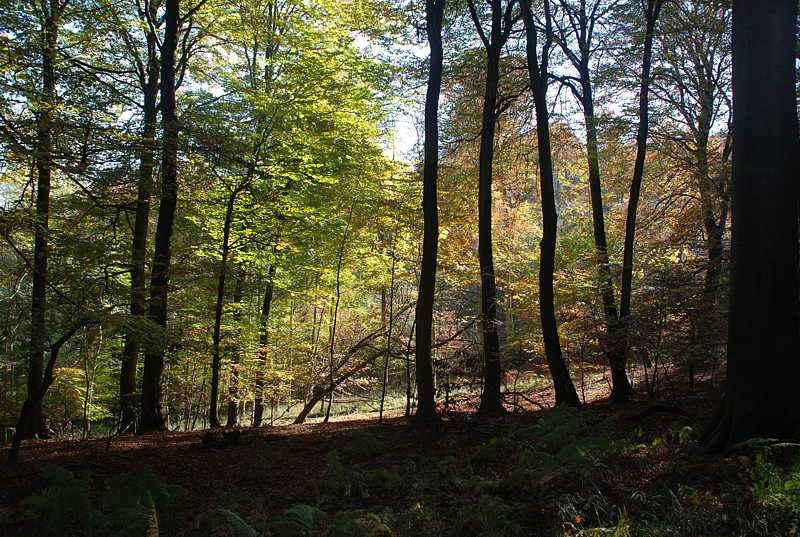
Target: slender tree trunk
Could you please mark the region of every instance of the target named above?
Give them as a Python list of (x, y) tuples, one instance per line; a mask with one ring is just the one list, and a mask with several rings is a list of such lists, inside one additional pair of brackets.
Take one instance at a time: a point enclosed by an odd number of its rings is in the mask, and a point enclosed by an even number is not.
[[(27, 383), (29, 393), (35, 393), (41, 388), (43, 375), (44, 351), (46, 345), (48, 330), (46, 322), (47, 302), (47, 277), (49, 248), (48, 244), (50, 191), (53, 160), (53, 140), (52, 132), (53, 114), (56, 104), (56, 75), (55, 68), (60, 17), (63, 9), (58, 0), (51, 0), (42, 4), (47, 6), (41, 30), (42, 40), (42, 88), (40, 101), (37, 113), (36, 146), (35, 156), (37, 172), (37, 181), (34, 226), (34, 256), (32, 286), (31, 325), (31, 338), (29, 367)], [(40, 400), (33, 401), (22, 425), (22, 438), (30, 438), (37, 435), (46, 435)]]
[[(233, 427), (237, 425), (238, 397), (238, 382), (240, 358), (240, 349), (239, 345), (240, 335), (237, 334), (236, 348), (234, 354), (234, 359), (231, 365), (231, 376), (229, 386), (226, 427)], [(235, 316), (237, 324), (237, 333), (240, 332), (242, 298), (243, 292), (243, 284), (244, 276), (243, 271), (240, 267), (236, 272), (236, 278), (233, 297)]]
[(627, 354), (628, 339), (627, 335), (631, 328), (630, 323), (632, 285), (636, 224), (637, 214), (646, 157), (649, 132), (649, 97), (651, 81), (652, 51), (657, 21), (663, 4), (662, 0), (648, 0), (645, 10), (645, 34), (639, 94), (639, 121), (637, 135), (637, 149), (627, 209), (620, 306), (620, 320), (625, 331), (625, 340), (623, 348)]
[(798, 137), (795, 76), (797, 1), (781, 0), (765, 5), (742, 0), (733, 0), (733, 138), (735, 142), (732, 183), (732, 239), (727, 384), (721, 409), (706, 436), (706, 446), (713, 451), (728, 450), (740, 442), (757, 437), (786, 438), (796, 434), (800, 416), (800, 358), (800, 280), (798, 269)]
[(416, 335), (415, 371), (418, 390), (418, 404), (416, 416), (422, 423), (435, 423), (439, 420), (436, 409), (431, 352), (431, 338), (438, 251), (438, 209), (437, 196), (439, 145), (439, 126), (438, 115), (442, 78), (443, 62), (442, 25), (445, 0), (426, 0), (426, 30), (431, 53), (425, 108), (425, 126), (423, 184), (423, 207), (424, 227), (421, 272), (415, 315), (415, 321), (417, 326)]
[[(165, 31), (162, 43), (160, 91), (163, 135), (163, 150), (161, 168), (162, 189), (155, 240), (155, 249), (151, 276), (149, 318), (163, 328), (167, 328), (167, 307), (171, 245), (177, 202), (177, 162), (179, 127), (176, 113), (175, 90), (175, 58), (177, 46), (180, 6), (180, 0), (165, 0)], [(145, 353), (142, 389), (141, 416), (139, 433), (166, 429), (161, 410), (161, 384), (166, 344), (162, 342)]]
[(626, 373), (625, 350), (622, 346), (623, 342), (616, 304), (606, 234), (599, 156), (599, 146), (597, 136), (597, 122), (594, 110), (593, 91), (587, 58), (583, 58), (584, 63), (581, 67), (581, 102), (584, 114), (586, 133), (587, 157), (596, 259), (605, 321), (605, 340), (604, 345), (612, 375), (612, 401), (623, 402), (630, 399), (632, 389)]
[(541, 63), (538, 56), (538, 36), (531, 10), (530, 0), (521, 0), (522, 11), (526, 34), (526, 50), (530, 83), (534, 99), (536, 119), (543, 221), (543, 237), (541, 243), (541, 252), (539, 276), (540, 298), (540, 315), (548, 365), (554, 384), (556, 405), (566, 404), (578, 406), (580, 402), (562, 354), (555, 312), (553, 283), (557, 229), (557, 215), (555, 202), (554, 183), (549, 125), (549, 110), (547, 104), (548, 57), (551, 44), (551, 20), (549, 0), (545, 0), (546, 37), (543, 47)]
[(389, 379), (389, 362), (391, 354), (391, 343), (394, 314), (393, 310), (396, 260), (396, 255), (395, 251), (397, 232), (397, 226), (395, 226), (395, 230), (393, 238), (392, 253), (391, 275), (390, 284), (388, 317), (389, 321), (387, 332), (386, 354), (383, 373), (381, 397), (379, 415), (379, 422), (383, 419), (384, 408), (387, 386)]
[(329, 401), (324, 420), (326, 424), (329, 420), (335, 391), (334, 376), (334, 357), (336, 333), (339, 307), (341, 295), (341, 270), (343, 262), (344, 254), (353, 213), (354, 206), (351, 206), (342, 238), (338, 256), (335, 286), (335, 300), (332, 313), (332, 322), (329, 345), (330, 389)]
[(276, 271), (276, 267), (274, 263), (269, 267), (267, 282), (262, 304), (260, 323), (259, 344), (259, 366), (256, 372), (253, 426), (260, 427), (263, 419), (263, 409), (264, 371), (267, 365), (267, 347), (269, 340), (269, 320), (274, 288), (274, 279)]
[(221, 360), (220, 348), (222, 319), (224, 311), (224, 299), (228, 257), (230, 252), (230, 232), (235, 204), (235, 194), (231, 193), (227, 201), (223, 229), (223, 239), (217, 284), (214, 323), (212, 338), (212, 370), (210, 392), (209, 419), (210, 427), (219, 427), (218, 409), (220, 364)]
[[(132, 240), (131, 265), (131, 301), (130, 312), (133, 317), (144, 317), (147, 311), (146, 296), (146, 276), (145, 261), (151, 198), (153, 186), (154, 149), (157, 120), (157, 99), (159, 75), (157, 58), (155, 54), (155, 36), (148, 32), (148, 45), (153, 51), (149, 57), (147, 83), (143, 93), (144, 124), (141, 140), (139, 179), (136, 204), (135, 221)], [(131, 428), (135, 423), (136, 372), (139, 353), (141, 347), (137, 328), (126, 335), (122, 355), (120, 377), (120, 398), (121, 411), (119, 431), (125, 431)]]
[(407, 342), (405, 371), (406, 375), (406, 399), (405, 416), (407, 417), (411, 416), (412, 383), (411, 368), (411, 344), (415, 334), (416, 322), (417, 322), (416, 317), (412, 322), (411, 329), (409, 333), (409, 337)]
[(484, 383), (479, 410), (481, 414), (493, 415), (503, 412), (501, 395), (502, 375), (499, 344), (495, 274), (493, 260), (492, 217), (492, 192), (493, 164), (499, 78), (499, 66), (502, 44), (500, 35), (502, 15), (500, 6), (498, 1), (492, 8), (492, 19), (491, 36), (486, 46), (487, 59), (479, 163), (479, 199), (478, 203), (479, 221), (479, 241), (478, 250), (481, 273), (481, 317), (483, 340), (484, 368)]

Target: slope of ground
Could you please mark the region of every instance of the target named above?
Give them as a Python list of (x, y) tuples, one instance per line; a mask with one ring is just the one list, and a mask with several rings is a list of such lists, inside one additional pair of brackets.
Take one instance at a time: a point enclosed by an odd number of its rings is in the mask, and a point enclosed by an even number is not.
[[(161, 535), (404, 536), (697, 535), (793, 535), (800, 519), (800, 473), (789, 467), (793, 447), (759, 447), (726, 458), (705, 456), (695, 442), (717, 395), (702, 389), (680, 395), (680, 404), (646, 400), (618, 406), (599, 401), (580, 409), (553, 409), (514, 413), (495, 419), (479, 419), (468, 413), (449, 415), (437, 435), (417, 430), (403, 417), (385, 421), (365, 420), (241, 430), (225, 438), (194, 433), (164, 433), (79, 442), (42, 441), (25, 444), (19, 465), (0, 467), (0, 535), (74, 535), (103, 534), (102, 524), (80, 519), (89, 504), (99, 517), (117, 517), (112, 500), (120, 487), (137, 499), (130, 483), (150, 483), (135, 476), (148, 476), (161, 485), (141, 485), (147, 490), (145, 506), (156, 505)], [(118, 535), (145, 535), (139, 518)], [(76, 477), (54, 477), (49, 462)]]

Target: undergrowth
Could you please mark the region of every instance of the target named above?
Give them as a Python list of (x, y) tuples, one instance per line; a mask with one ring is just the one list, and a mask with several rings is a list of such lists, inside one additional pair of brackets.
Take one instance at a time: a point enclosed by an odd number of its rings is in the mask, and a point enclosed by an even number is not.
[(583, 410), (560, 408), (546, 411), (535, 425), (509, 426), (473, 445), (448, 434), (429, 450), (391, 457), (392, 445), (370, 429), (349, 434), (328, 452), (322, 471), (308, 478), (292, 506), (282, 510), (237, 496), (230, 490), (224, 505), (206, 513), (195, 513), (192, 527), (176, 527), (170, 518), (178, 492), (144, 471), (114, 477), (104, 489), (92, 492), (90, 479), (53, 466), (46, 467), (48, 487), (23, 503), (25, 515), (39, 535), (144, 535), (155, 514), (162, 535), (206, 535), (232, 537), (522, 537), (797, 536), (800, 525), (800, 458), (796, 457), (797, 446), (766, 442), (753, 444), (736, 456), (722, 459), (706, 457), (696, 443), (696, 430), (679, 420), (661, 434), (653, 435)]

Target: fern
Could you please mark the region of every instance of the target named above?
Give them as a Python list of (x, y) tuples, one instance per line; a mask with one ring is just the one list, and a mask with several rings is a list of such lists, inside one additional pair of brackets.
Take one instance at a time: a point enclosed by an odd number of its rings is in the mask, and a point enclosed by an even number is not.
[(325, 512), (316, 507), (307, 505), (300, 504), (287, 509), (283, 516), (275, 520), (273, 527), (273, 531), (277, 537), (310, 537), (320, 527), (326, 516)]
[(43, 474), (49, 485), (45, 490), (24, 500), (23, 507), (37, 518), (37, 535), (45, 536), (58, 535), (92, 536), (97, 534), (97, 530), (103, 523), (103, 515), (92, 505), (89, 489), (89, 480), (85, 478), (78, 478), (72, 473), (56, 465), (50, 464), (43, 467)]
[(234, 531), (235, 537), (261, 537), (261, 534), (245, 522), (238, 514), (233, 511), (225, 509), (217, 509), (217, 513), (221, 514)]

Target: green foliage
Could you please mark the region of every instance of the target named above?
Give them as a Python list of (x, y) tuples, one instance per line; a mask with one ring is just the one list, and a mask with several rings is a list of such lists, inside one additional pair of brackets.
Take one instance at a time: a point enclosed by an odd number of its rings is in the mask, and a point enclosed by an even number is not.
[(326, 535), (328, 537), (391, 537), (391, 531), (381, 518), (377, 515), (373, 513), (345, 512), (340, 512), (334, 516)]
[(526, 518), (521, 510), (506, 503), (500, 498), (496, 496), (485, 495), (479, 498), (477, 502), (463, 507), (459, 513), (458, 522), (454, 535), (462, 537), (513, 537), (526, 535), (523, 530), (522, 521)]
[(72, 473), (56, 465), (48, 464), (43, 469), (43, 474), (49, 483), (48, 487), (42, 492), (23, 500), (23, 506), (35, 520), (35, 524), (39, 535), (55, 535), (137, 537), (144, 535), (153, 510), (157, 513), (160, 529), (168, 529), (170, 517), (176, 496), (181, 492), (179, 488), (167, 485), (150, 472), (136, 472), (114, 476), (103, 510), (97, 508), (90, 491), (90, 481), (88, 477), (78, 478)]
[(545, 412), (542, 419), (526, 438), (529, 447), (519, 453), (510, 481), (517, 486), (543, 485), (557, 476), (569, 474), (588, 475), (602, 468), (606, 459), (620, 452), (623, 448), (623, 444), (612, 439), (613, 419), (592, 423), (588, 422), (581, 410), (565, 406), (552, 409)]
[(235, 537), (260, 537), (260, 534), (253, 528), (235, 512), (227, 509), (218, 509), (216, 513), (220, 514), (229, 524), (233, 530)]
[(363, 472), (363, 481), (368, 494), (384, 498), (390, 498), (403, 493), (405, 484), (403, 479), (397, 471), (386, 468), (379, 468)]
[(360, 430), (350, 434), (345, 450), (348, 454), (355, 458), (362, 459), (371, 457), (380, 453), (384, 450), (384, 445), (375, 435), (368, 430)]
[(425, 507), (421, 502), (417, 502), (413, 507), (402, 512), (395, 517), (392, 526), (400, 537), (436, 537), (442, 534), (442, 525), (433, 511)]
[(771, 529), (787, 531), (789, 528), (796, 532), (800, 529), (800, 457), (796, 458), (794, 462), (785, 470), (771, 461), (775, 447), (786, 447), (786, 444), (776, 444), (762, 447), (757, 450), (751, 473), (753, 496), (765, 513), (765, 519)]
[(94, 507), (89, 490), (89, 479), (85, 477), (79, 478), (72, 473), (56, 465), (48, 464), (42, 470), (43, 476), (48, 482), (48, 486), (42, 492), (23, 500), (23, 506), (36, 519), (35, 524), (39, 535), (47, 536), (65, 535), (93, 535), (105, 524), (103, 514)]
[(285, 511), (283, 515), (274, 521), (271, 528), (276, 537), (309, 537), (323, 525), (326, 516), (325, 512), (314, 506), (306, 505), (295, 505)]
[(319, 496), (321, 501), (335, 504), (354, 495), (359, 495), (362, 491), (362, 483), (360, 473), (347, 467), (342, 463), (338, 453), (335, 449), (334, 451), (329, 452), (323, 474), (319, 482)]

